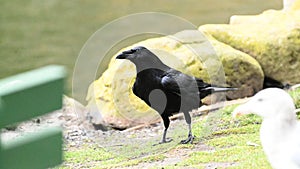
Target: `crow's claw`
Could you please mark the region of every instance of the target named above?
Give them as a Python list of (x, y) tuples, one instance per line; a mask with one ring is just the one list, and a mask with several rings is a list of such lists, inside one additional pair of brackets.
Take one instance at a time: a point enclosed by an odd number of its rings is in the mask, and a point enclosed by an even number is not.
[(190, 134), (186, 140), (181, 140), (181, 142), (179, 143), (183, 144), (187, 144), (188, 143), (192, 144), (194, 139), (194, 136), (191, 135)]
[(157, 145), (171, 142), (173, 139), (171, 138), (166, 138), (165, 140), (161, 140), (159, 143), (153, 144), (153, 146), (157, 146)]

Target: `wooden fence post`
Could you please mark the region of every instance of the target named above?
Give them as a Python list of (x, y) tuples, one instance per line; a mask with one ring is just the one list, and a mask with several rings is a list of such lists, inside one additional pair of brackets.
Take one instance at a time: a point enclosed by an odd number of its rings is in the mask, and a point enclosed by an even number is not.
[[(8, 125), (24, 121), (60, 109), (62, 106), (62, 97), (64, 89), (64, 82), (66, 75), (65, 69), (61, 66), (52, 65), (41, 68), (20, 74), (0, 80), (0, 129)], [(63, 142), (62, 133), (62, 129), (58, 127), (52, 127), (43, 129), (34, 133), (31, 133), (19, 138), (2, 142), (0, 136), (0, 169), (32, 169), (49, 168), (62, 163), (62, 146)]]

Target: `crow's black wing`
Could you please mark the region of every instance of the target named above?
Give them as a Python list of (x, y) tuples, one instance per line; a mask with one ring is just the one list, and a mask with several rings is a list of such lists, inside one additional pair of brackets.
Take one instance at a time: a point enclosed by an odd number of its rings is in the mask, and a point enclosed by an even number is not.
[(179, 95), (184, 92), (187, 95), (193, 96), (194, 97), (196, 93), (201, 99), (205, 97), (212, 92), (212, 88), (211, 90), (212, 85), (204, 82), (202, 79), (196, 78), (192, 76), (187, 75), (178, 71), (174, 69), (170, 69), (164, 73), (162, 79), (161, 78), (161, 83), (164, 89), (173, 93)]
[(181, 111), (186, 112), (198, 107), (201, 102), (198, 88), (197, 84), (197, 80), (193, 77), (182, 73), (176, 70), (172, 69), (168, 70), (170, 71), (165, 72), (161, 80), (161, 84), (163, 88), (163, 90), (167, 92), (168, 93), (173, 93), (168, 96), (171, 96), (171, 99), (174, 99), (175, 96), (178, 101), (179, 98), (180, 102), (176, 102), (179, 103), (180, 109)]
[(163, 88), (163, 90), (164, 90), (168, 92), (172, 93), (180, 97), (180, 88), (177, 83), (177, 82), (174, 77), (169, 74), (164, 74), (162, 78), (161, 79), (161, 84)]
[(177, 95), (180, 96), (183, 92), (187, 94), (194, 94), (199, 92), (198, 88), (197, 79), (193, 77), (182, 73), (176, 70), (172, 69), (166, 71), (161, 80), (161, 83), (164, 89), (165, 90)]

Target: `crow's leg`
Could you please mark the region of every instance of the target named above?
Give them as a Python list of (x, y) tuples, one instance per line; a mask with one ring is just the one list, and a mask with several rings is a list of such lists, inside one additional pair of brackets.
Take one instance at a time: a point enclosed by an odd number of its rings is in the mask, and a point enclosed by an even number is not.
[[(160, 144), (171, 142), (173, 140), (170, 138), (166, 138), (167, 130), (169, 126), (170, 122), (169, 118), (166, 116), (164, 116), (162, 115), (163, 120), (165, 129), (164, 130), (163, 134), (162, 139), (159, 143)], [(154, 144), (154, 146), (156, 145), (158, 144)]]
[(184, 113), (185, 118), (187, 125), (188, 123), (188, 130), (189, 130), (187, 139), (185, 140), (181, 140), (181, 142), (179, 143), (183, 144), (192, 143), (194, 138), (193, 133), (192, 135), (191, 122), (191, 117), (189, 113), (187, 112), (189, 111), (185, 112)]
[(164, 128), (164, 131), (162, 139), (159, 143), (162, 144), (163, 143), (167, 143), (172, 141), (172, 139), (170, 138), (166, 138), (167, 131), (167, 127), (165, 130)]

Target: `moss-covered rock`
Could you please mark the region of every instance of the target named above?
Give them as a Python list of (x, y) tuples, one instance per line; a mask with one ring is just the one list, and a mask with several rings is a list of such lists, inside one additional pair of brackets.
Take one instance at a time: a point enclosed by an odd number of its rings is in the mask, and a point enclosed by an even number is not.
[[(208, 82), (224, 85), (225, 81), (230, 86), (241, 87), (241, 91), (229, 94), (228, 97), (234, 98), (238, 97), (251, 95), (262, 88), (263, 74), (259, 64), (253, 58), (246, 54), (236, 50), (224, 44), (217, 41), (212, 37), (208, 36), (209, 40), (198, 31), (183, 31), (171, 36), (149, 39), (132, 46), (138, 46), (142, 45), (148, 48), (158, 56), (166, 64), (183, 72), (203, 79)], [(159, 114), (149, 107), (141, 100), (133, 94), (131, 89), (135, 79), (136, 73), (135, 66), (127, 60), (123, 61), (117, 60), (113, 56), (108, 68), (99, 79), (91, 84), (87, 97), (90, 109), (93, 112), (101, 113), (102, 118), (104, 122), (120, 128), (124, 128), (142, 123), (146, 123), (159, 119)], [(131, 46), (125, 49), (132, 48)]]
[(289, 11), (280, 10), (282, 11), (269, 10), (257, 16), (235, 16), (231, 18), (231, 24), (227, 25), (208, 25), (200, 26), (199, 30), (211, 35), (218, 40), (250, 55), (256, 59), (260, 64), (263, 70), (265, 75), (279, 81), (292, 84), (300, 82), (300, 70), (299, 72), (300, 64), (300, 17), (299, 0), (297, 0), (291, 10)]
[(230, 46), (216, 40), (208, 35), (209, 38), (217, 53), (217, 55), (221, 57), (222, 63), (226, 77), (226, 81), (229, 86), (234, 86), (239, 87), (239, 92), (235, 92), (231, 93), (232, 95), (232, 99), (240, 98), (248, 96), (251, 96), (257, 92), (262, 89), (263, 82), (264, 76), (263, 72), (258, 62), (253, 58), (247, 54), (235, 49)]

